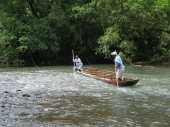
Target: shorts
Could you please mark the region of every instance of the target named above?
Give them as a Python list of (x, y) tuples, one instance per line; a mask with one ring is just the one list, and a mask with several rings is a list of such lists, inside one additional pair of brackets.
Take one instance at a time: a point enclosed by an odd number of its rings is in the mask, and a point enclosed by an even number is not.
[(118, 78), (122, 79), (123, 78), (124, 68), (120, 69), (118, 69), (116, 73), (116, 80)]
[(81, 66), (76, 66), (75, 69), (77, 70), (81, 69), (83, 65), (79, 65)]

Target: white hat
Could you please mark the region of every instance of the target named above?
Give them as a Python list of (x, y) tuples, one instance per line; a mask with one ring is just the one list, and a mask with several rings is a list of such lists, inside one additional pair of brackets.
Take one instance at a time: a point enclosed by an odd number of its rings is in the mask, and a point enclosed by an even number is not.
[(110, 54), (112, 55), (117, 55), (117, 52), (115, 51)]

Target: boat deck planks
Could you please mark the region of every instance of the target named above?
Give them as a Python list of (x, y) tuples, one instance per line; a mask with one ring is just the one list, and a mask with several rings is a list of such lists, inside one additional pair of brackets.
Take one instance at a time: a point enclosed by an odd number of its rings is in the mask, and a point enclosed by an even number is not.
[[(83, 70), (83, 72), (76, 71), (76, 73), (84, 76), (92, 78), (98, 80), (102, 81), (107, 83), (116, 85), (117, 84), (116, 81), (116, 73), (112, 71), (100, 70), (97, 69), (99, 68), (84, 67)], [(123, 87), (127, 86), (131, 86), (137, 84), (137, 83), (139, 80), (140, 79), (135, 79), (127, 78), (125, 77), (123, 81), (119, 81), (118, 84), (119, 82), (119, 86), (123, 86)]]

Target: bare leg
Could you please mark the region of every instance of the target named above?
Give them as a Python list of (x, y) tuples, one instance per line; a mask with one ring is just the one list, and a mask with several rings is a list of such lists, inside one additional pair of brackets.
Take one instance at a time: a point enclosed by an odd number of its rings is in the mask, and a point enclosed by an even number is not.
[(119, 78), (116, 78), (117, 84), (117, 88), (119, 88), (119, 83), (118, 82)]
[(76, 72), (76, 67), (73, 67), (74, 73)]
[(119, 70), (117, 69), (116, 73), (116, 77), (117, 89), (119, 86), (119, 82), (118, 84), (119, 80)]

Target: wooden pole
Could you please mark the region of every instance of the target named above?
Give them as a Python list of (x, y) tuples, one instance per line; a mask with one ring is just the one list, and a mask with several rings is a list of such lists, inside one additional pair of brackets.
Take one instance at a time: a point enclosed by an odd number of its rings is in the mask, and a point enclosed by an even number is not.
[(72, 50), (73, 62), (73, 67), (74, 65), (73, 69), (75, 73), (75, 69), (74, 56), (74, 50)]

